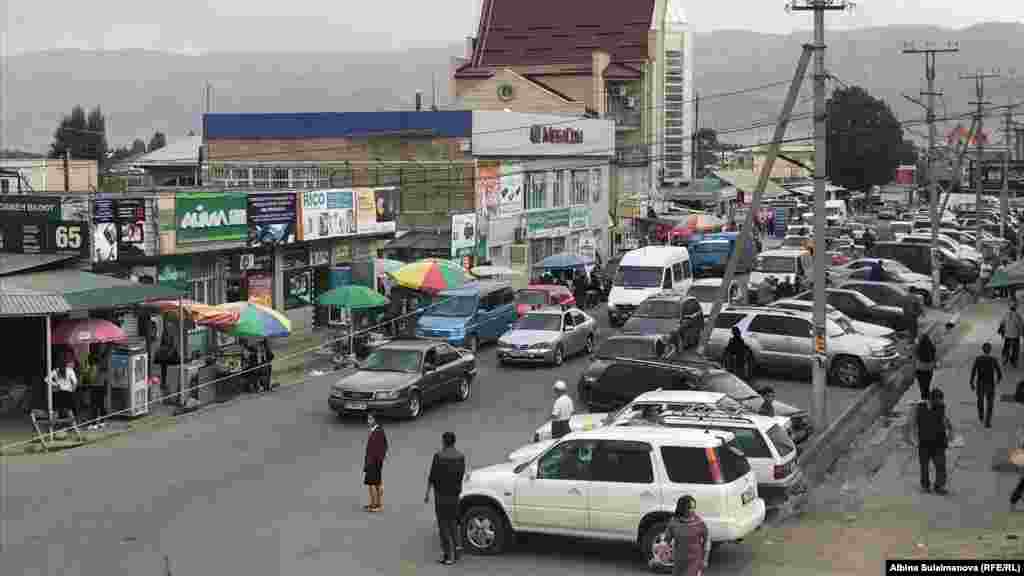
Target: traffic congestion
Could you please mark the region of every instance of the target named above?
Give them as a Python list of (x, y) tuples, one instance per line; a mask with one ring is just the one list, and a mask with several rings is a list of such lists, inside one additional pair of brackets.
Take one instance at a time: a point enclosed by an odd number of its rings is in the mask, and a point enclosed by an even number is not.
[[(736, 231), (704, 231), (623, 252), (608, 261), (559, 253), (537, 265), (527, 286), (515, 290), (511, 270), (489, 268), (490, 275), (437, 291), (435, 302), (420, 311), (414, 340), (398, 340), (376, 347), (355, 371), (332, 385), (329, 407), (343, 417), (382, 412), (416, 420), (426, 405), (442, 400), (465, 401), (492, 371), (516, 370), (518, 379), (552, 386), (552, 415), (508, 446), (505, 454), (477, 455), (463, 482), (456, 512), (463, 551), (481, 555), (498, 555), (529, 532), (637, 544), (643, 562), (656, 571), (672, 569), (668, 525), (678, 496), (693, 495), (714, 544), (737, 543), (764, 523), (769, 511), (803, 488), (796, 455), (823, 423), (811, 421), (806, 408), (813, 349), (811, 260), (815, 249), (828, 250), (827, 290), (828, 383), (839, 390), (859, 390), (902, 366), (924, 315), (965, 285), (987, 277), (1016, 249), (1016, 219), (1006, 223), (1005, 239), (983, 237), (984, 254), (959, 241), (974, 242), (972, 217), (990, 220), (994, 209), (959, 206), (935, 253), (942, 285), (933, 287), (927, 244), (916, 240), (930, 237), (921, 217), (905, 211), (856, 218), (842, 209), (831, 210), (827, 237), (818, 240), (804, 223), (790, 224), (781, 239), (759, 221), (738, 264), (739, 276), (723, 291), (725, 266), (744, 236)], [(724, 293), (728, 298), (712, 327), (709, 310)], [(573, 376), (565, 377), (565, 363), (571, 363)]]

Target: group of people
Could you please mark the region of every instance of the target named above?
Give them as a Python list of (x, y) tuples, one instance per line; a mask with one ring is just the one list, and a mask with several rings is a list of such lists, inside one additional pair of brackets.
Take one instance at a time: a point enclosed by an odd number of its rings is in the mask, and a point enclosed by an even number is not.
[(564, 285), (572, 291), (578, 307), (585, 310), (597, 305), (600, 297), (603, 292), (602, 274), (596, 266), (591, 272), (579, 269), (567, 271), (558, 276), (548, 270), (539, 277), (539, 284), (550, 285)]

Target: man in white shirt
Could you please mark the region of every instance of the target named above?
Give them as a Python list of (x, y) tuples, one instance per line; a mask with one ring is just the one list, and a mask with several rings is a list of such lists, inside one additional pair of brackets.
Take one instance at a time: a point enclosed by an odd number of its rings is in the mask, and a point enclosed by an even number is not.
[(1004, 342), (1004, 346), (1009, 348), (1008, 360), (1016, 368), (1018, 364), (1020, 339), (1024, 330), (1024, 320), (1017, 311), (1017, 307), (1016, 302), (1011, 302), (1010, 308), (1005, 315), (1002, 321), (1001, 326), (1003, 330)]
[(74, 410), (74, 393), (78, 383), (77, 376), (74, 370), (74, 366), (73, 362), (69, 360), (63, 369), (56, 368), (52, 370), (48, 377), (54, 400), (54, 408), (58, 415), (62, 413), (68, 415), (73, 414)]
[(553, 389), (556, 397), (551, 416), (552, 419), (551, 424), (552, 438), (556, 439), (562, 437), (570, 432), (570, 419), (574, 411), (573, 403), (567, 392), (567, 384), (563, 381), (559, 380), (554, 384)]

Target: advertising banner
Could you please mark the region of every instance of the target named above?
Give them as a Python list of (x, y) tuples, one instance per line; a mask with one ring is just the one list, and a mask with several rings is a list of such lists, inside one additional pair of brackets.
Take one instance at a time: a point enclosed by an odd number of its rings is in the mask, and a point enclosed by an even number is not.
[(145, 199), (118, 199), (98, 197), (93, 202), (93, 247), (92, 262), (114, 262), (122, 258), (139, 257), (147, 256), (146, 243), (146, 210)]
[(476, 213), (469, 213), (467, 214), (454, 214), (451, 218), (451, 232), (452, 236), (451, 243), (451, 251), (452, 259), (458, 260), (467, 255), (471, 256), (476, 252), (477, 238)]
[(396, 221), (397, 217), (399, 192), (396, 187), (370, 189), (364, 188), (356, 189), (358, 224), (357, 228), (359, 234), (379, 234), (394, 233), (397, 227)]
[(299, 214), (297, 219), (298, 229), (298, 240), (303, 241), (353, 235), (357, 234), (357, 224), (354, 206), (353, 189), (331, 189), (301, 192), (299, 204)]
[(248, 207), (248, 194), (243, 192), (191, 192), (177, 194), (175, 198), (175, 219), (176, 241), (177, 245), (206, 242), (246, 241), (248, 237), (247, 211)]
[(248, 195), (248, 246), (253, 247), (266, 247), (292, 243), (296, 241), (297, 201), (295, 192), (261, 194), (253, 193)]
[(313, 305), (313, 278), (311, 269), (295, 270), (284, 273), (285, 309), (294, 309)]
[(247, 275), (247, 287), (248, 301), (268, 307), (272, 309), (273, 279), (272, 274), (266, 273), (251, 273)]
[(491, 165), (480, 164), (478, 168), (476, 184), (476, 203), (478, 212), (485, 212), (489, 217), (493, 217), (497, 215), (499, 203), (498, 199), (501, 185), (501, 169), (500, 164), (489, 164)]
[(527, 217), (527, 233), (530, 238), (537, 238), (563, 236), (569, 233), (571, 221), (571, 212), (569, 208), (558, 208), (549, 210), (528, 212)]
[(504, 216), (515, 215), (521, 213), (523, 209), (523, 195), (524, 175), (522, 171), (522, 166), (518, 164), (502, 163), (501, 168), (501, 177), (499, 191), (499, 215)]
[(88, 223), (80, 220), (63, 220), (61, 197), (14, 195), (0, 196), (0, 252), (32, 254), (55, 254), (88, 258), (90, 250)]

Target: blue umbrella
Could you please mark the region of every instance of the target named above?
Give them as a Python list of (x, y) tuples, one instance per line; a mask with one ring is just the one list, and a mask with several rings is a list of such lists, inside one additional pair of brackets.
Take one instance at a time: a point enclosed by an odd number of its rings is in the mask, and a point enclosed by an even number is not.
[(547, 257), (533, 267), (550, 270), (579, 268), (593, 264), (594, 260), (590, 258), (568, 253), (561, 253)]

